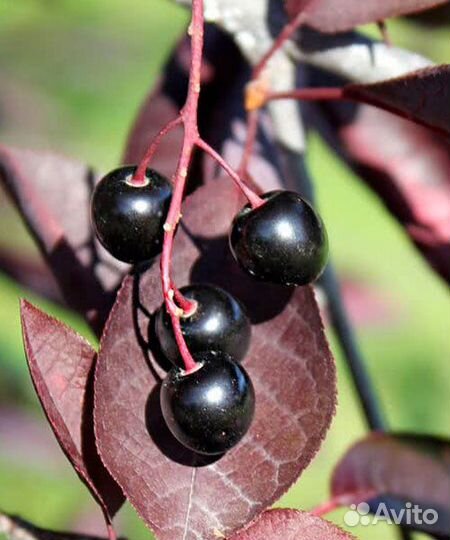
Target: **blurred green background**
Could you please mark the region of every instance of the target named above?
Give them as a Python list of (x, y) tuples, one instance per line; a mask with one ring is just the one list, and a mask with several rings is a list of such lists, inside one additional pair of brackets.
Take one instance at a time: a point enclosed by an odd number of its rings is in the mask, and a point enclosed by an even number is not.
[[(187, 22), (187, 12), (166, 0), (0, 0), (0, 142), (36, 148), (51, 148), (82, 159), (99, 168), (108, 169), (117, 164), (127, 132), (141, 102)], [(450, 380), (449, 302), (446, 287), (421, 258), (377, 200), (317, 139), (312, 139), (309, 161), (316, 180), (323, 216), (328, 226), (332, 250), (339, 272), (349, 280), (348, 292), (351, 311), (371, 375), (393, 429), (449, 436), (450, 418), (449, 388)], [(25, 367), (18, 313), (18, 297), (25, 296), (76, 327), (88, 337), (92, 337), (82, 320), (39, 298), (35, 298), (0, 273), (0, 507), (46, 527), (101, 533), (99, 514), (86, 491), (59, 453), (45, 423)], [(297, 484), (281, 499), (280, 505), (307, 509), (327, 499), (327, 482), (334, 464), (350, 444), (365, 433), (365, 425), (343, 362), (330, 334), (339, 367), (339, 407), (331, 429), (321, 451)], [(418, 50), (439, 62), (450, 61), (450, 30), (422, 30), (408, 22), (393, 22), (389, 26), (393, 43)], [(14, 211), (0, 195), (0, 245), (20, 246), (31, 252), (35, 249)], [(119, 533), (133, 540), (144, 539), (150, 535), (129, 507), (118, 518)], [(397, 538), (392, 527), (381, 526), (352, 529), (359, 538)], [(341, 525), (343, 511), (330, 516)], [(374, 26), (363, 30), (377, 36)]]

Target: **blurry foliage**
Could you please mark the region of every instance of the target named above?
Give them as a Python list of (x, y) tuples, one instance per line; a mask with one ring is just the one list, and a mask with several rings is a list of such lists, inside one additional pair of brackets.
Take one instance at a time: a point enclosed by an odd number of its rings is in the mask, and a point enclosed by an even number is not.
[[(140, 104), (187, 20), (185, 11), (166, 0), (134, 0), (130, 3), (117, 0), (0, 0), (0, 139), (3, 143), (54, 149), (85, 160), (101, 169), (112, 167), (119, 161), (124, 139)], [(328, 228), (333, 255), (341, 273), (354, 276), (383, 290), (393, 305), (398, 304), (400, 316), (384, 325), (359, 330), (361, 344), (369, 361), (369, 368), (393, 429), (445, 434), (450, 424), (450, 409), (448, 402), (450, 344), (448, 329), (449, 311), (446, 287), (427, 265), (372, 194), (329, 153), (317, 138), (310, 142), (309, 161), (316, 183), (323, 216)], [(44, 463), (39, 469), (33, 468), (33, 460), (11, 463), (0, 442), (0, 507), (50, 527), (81, 529), (84, 523), (78, 519), (84, 508), (93, 509), (87, 493), (63, 461)], [(71, 324), (91, 339), (91, 333), (77, 317), (30, 295), (5, 277), (0, 276), (0, 409), (13, 406), (28, 407), (37, 424), (42, 418), (27, 372), (23, 354), (19, 322), (18, 297), (24, 295)], [(339, 376), (339, 408), (330, 432), (317, 458), (280, 503), (284, 506), (308, 508), (327, 498), (329, 474), (336, 461), (353, 441), (364, 434), (365, 428), (346, 372), (337, 353)], [(439, 63), (450, 59), (450, 28), (423, 28), (405, 20), (388, 23), (393, 43), (421, 52)], [(16, 215), (0, 192), (0, 245), (19, 246), (30, 251), (34, 249)], [(120, 533), (137, 540), (145, 535), (145, 529), (132, 512), (126, 510), (120, 519)], [(363, 538), (394, 538), (396, 532), (383, 524), (373, 529), (355, 528), (351, 531)], [(377, 29), (371, 26), (363, 31), (378, 38)], [(342, 526), (342, 511), (333, 515)]]

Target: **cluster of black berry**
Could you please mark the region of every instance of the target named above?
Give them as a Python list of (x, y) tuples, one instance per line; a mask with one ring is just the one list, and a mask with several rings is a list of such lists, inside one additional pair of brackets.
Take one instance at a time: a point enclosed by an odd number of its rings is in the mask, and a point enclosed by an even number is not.
[[(192, 311), (180, 317), (180, 327), (187, 346), (198, 367), (186, 374), (169, 317), (163, 304), (156, 315), (156, 330), (162, 352), (174, 365), (163, 382), (161, 390), (161, 408), (169, 429), (182, 444), (194, 451), (205, 454), (220, 454), (235, 446), (248, 430), (254, 414), (255, 400), (253, 385), (246, 371), (240, 363), (248, 350), (251, 334), (251, 325), (242, 305), (226, 291), (212, 285), (198, 284), (182, 288), (180, 292), (193, 306)], [(328, 250), (326, 233), (320, 218), (311, 206), (295, 192), (275, 191), (263, 195), (261, 205), (255, 208), (247, 205), (234, 218), (230, 233), (230, 247), (235, 258), (242, 268), (257, 279), (288, 285), (304, 285), (313, 281), (320, 275), (326, 263)], [(163, 236), (163, 227), (171, 200), (172, 186), (168, 180), (152, 169), (147, 169), (145, 181), (139, 184), (131, 182), (137, 167), (122, 167), (106, 175), (95, 188), (91, 208), (93, 225), (100, 242), (117, 259), (133, 264), (151, 259), (161, 251)]]

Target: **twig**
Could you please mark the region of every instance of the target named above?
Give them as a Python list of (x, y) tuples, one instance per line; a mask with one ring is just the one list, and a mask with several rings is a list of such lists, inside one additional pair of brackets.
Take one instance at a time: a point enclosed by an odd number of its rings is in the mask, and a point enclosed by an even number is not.
[(270, 48), (255, 67), (253, 71), (252, 78), (254, 80), (258, 79), (263, 72), (267, 64), (277, 51), (279, 51), (287, 41), (291, 38), (301, 25), (305, 18), (304, 14), (301, 10), (296, 16), (296, 17), (286, 24)]
[(321, 279), (321, 283), (324, 289), (327, 299), (328, 310), (331, 323), (336, 334), (345, 359), (348, 366), (368, 425), (371, 430), (386, 430), (386, 424), (374, 388), (367, 370), (365, 366), (365, 360), (359, 346), (353, 329), (345, 309), (339, 283), (334, 270), (333, 266), (330, 262)]
[(274, 100), (291, 99), (306, 101), (318, 101), (341, 100), (345, 100), (346, 98), (344, 88), (338, 87), (325, 87), (323, 88), (302, 88), (286, 92), (268, 92), (266, 96), (266, 102)]
[(213, 158), (228, 174), (242, 192), (249, 202), (253, 209), (262, 205), (265, 202), (251, 189), (246, 184), (240, 177), (238, 173), (234, 171), (220, 155), (207, 143), (199, 138), (196, 144)]
[(258, 130), (259, 113), (258, 110), (252, 110), (247, 112), (247, 128), (245, 145), (240, 164), (238, 169), (238, 173), (242, 176), (244, 176), (248, 173), (249, 163), (257, 136)]
[(193, 0), (192, 7), (192, 18), (189, 30), (191, 37), (191, 60), (187, 100), (179, 115), (184, 125), (184, 136), (182, 148), (177, 167), (173, 180), (174, 190), (164, 229), (164, 236), (162, 252), (160, 263), (163, 294), (167, 311), (171, 319), (172, 325), (178, 348), (183, 359), (185, 367), (187, 373), (194, 371), (198, 367), (187, 346), (181, 330), (179, 317), (183, 313), (173, 300), (174, 293), (171, 277), (171, 262), (175, 232), (181, 216), (181, 208), (188, 171), (195, 145), (199, 137), (198, 128), (198, 105), (201, 86), (200, 79), (203, 49), (204, 25), (203, 0)]
[(342, 507), (346, 507), (352, 504), (358, 504), (361, 502), (369, 500), (375, 497), (377, 494), (375, 490), (367, 490), (353, 493), (346, 493), (333, 497), (329, 500), (317, 506), (310, 511), (311, 514), (321, 517), (333, 511)]

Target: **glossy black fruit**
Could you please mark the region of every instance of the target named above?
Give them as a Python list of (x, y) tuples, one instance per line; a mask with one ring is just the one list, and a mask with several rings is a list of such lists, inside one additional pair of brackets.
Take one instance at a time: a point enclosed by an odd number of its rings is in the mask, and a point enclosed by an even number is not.
[(185, 446), (196, 452), (204, 454), (222, 454), (237, 444), (249, 429), (254, 414), (255, 398), (253, 386), (247, 373), (241, 365), (233, 361), (228, 355), (205, 352), (198, 356), (198, 360), (202, 367), (190, 374), (186, 374), (175, 366), (168, 374), (162, 383), (160, 399), (163, 416), (172, 434)]
[(130, 183), (131, 178), (136, 170), (136, 166), (124, 166), (109, 173), (98, 183), (94, 190), (91, 203), (91, 215), (92, 223), (98, 238), (104, 247), (116, 258), (122, 261), (133, 264), (151, 259), (161, 251), (163, 232), (163, 226), (171, 200), (172, 192), (172, 185), (167, 179), (152, 169), (146, 169), (146, 184), (142, 186), (136, 186)]
[(286, 191), (275, 191), (264, 194), (265, 203), (254, 210), (248, 204), (238, 213), (233, 222), (230, 234), (230, 245), (233, 255), (244, 270), (259, 279), (286, 285), (304, 285), (313, 281), (321, 274), (327, 262), (328, 250), (327, 234), (321, 219), (308, 202), (294, 192)]
[[(180, 318), (180, 325), (188, 348), (195, 359), (196, 353), (208, 350), (229, 354), (236, 361), (242, 360), (248, 350), (251, 334), (251, 325), (243, 307), (235, 298), (224, 290), (215, 286), (204, 284), (195, 284), (183, 287), (180, 291), (186, 299), (197, 301), (196, 311), (190, 316)], [(179, 367), (184, 367), (175, 339), (170, 318), (163, 306), (157, 313), (155, 326), (161, 349), (166, 358)]]

